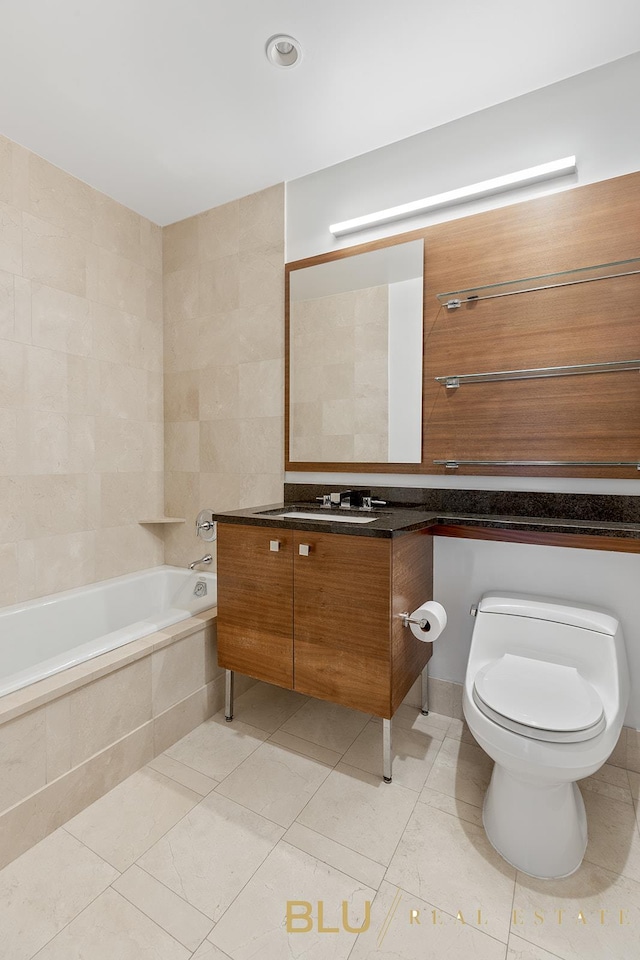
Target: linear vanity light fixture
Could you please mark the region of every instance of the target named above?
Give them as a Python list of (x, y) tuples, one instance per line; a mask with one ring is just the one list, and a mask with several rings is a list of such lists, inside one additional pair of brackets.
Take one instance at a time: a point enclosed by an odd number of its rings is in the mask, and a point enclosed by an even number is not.
[(470, 185), (359, 217), (329, 225), (329, 230), (334, 236), (338, 237), (364, 229), (411, 217), (425, 212), (521, 187), (574, 173), (577, 171), (576, 156), (569, 156), (564, 158)]

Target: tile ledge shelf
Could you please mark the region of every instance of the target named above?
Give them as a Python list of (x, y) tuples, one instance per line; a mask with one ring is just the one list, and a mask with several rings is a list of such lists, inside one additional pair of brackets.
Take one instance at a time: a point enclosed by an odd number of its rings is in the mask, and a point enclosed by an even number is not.
[(167, 517), (156, 517), (158, 518), (144, 519), (137, 522), (141, 525), (165, 524), (176, 523), (184, 523), (186, 522), (185, 518)]

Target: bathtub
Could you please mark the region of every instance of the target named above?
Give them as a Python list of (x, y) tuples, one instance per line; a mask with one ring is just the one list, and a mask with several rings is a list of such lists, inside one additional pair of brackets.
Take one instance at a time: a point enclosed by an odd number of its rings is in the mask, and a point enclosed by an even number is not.
[(216, 574), (196, 572), (169, 566), (161, 566), (133, 574), (0, 609), (0, 696), (13, 692), (68, 668), (166, 628), (216, 605)]

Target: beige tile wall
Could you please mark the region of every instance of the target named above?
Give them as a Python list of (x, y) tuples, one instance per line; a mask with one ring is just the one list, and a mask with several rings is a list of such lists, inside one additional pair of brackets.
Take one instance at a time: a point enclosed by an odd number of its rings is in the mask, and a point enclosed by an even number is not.
[(291, 303), (291, 341), (294, 375), (291, 381), (292, 416), (291, 421), (291, 459), (297, 461), (384, 462), (388, 461), (388, 401), (389, 286), (381, 285)]
[(167, 227), (163, 230), (165, 343), (165, 508), (168, 515), (185, 517), (188, 524), (167, 529), (165, 562), (183, 565), (207, 552), (210, 546), (194, 538), (194, 520), (201, 507), (224, 510), (275, 502), (283, 497), (283, 389), (284, 187), (279, 185)]
[(0, 606), (162, 563), (163, 545), (157, 531), (137, 525), (144, 513), (162, 514), (163, 483), (162, 312), (162, 229), (12, 142), (0, 137)]

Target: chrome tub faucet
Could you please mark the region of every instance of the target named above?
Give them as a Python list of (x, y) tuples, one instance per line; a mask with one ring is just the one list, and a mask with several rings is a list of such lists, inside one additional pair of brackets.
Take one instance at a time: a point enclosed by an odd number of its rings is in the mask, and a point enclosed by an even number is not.
[(210, 564), (213, 558), (211, 554), (208, 554), (203, 557), (189, 564), (189, 570), (193, 570), (197, 566), (201, 564)]

